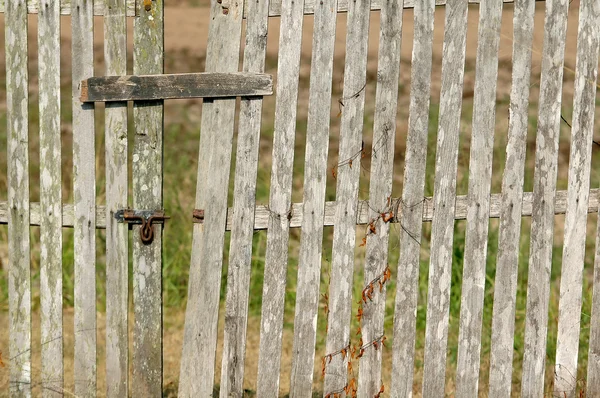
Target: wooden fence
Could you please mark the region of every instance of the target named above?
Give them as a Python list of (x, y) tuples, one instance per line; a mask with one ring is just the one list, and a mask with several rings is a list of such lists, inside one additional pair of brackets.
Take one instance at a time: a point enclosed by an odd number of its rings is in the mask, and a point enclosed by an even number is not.
[[(300, 228), (291, 379), (291, 396), (312, 396), (324, 226), (334, 226), (327, 317), (326, 355), (321, 359), (324, 396), (405, 397), (413, 395), (419, 269), (423, 221), (432, 222), (422, 392), (424, 397), (441, 397), (445, 393), (454, 220), (466, 219), (467, 229), (463, 271), (455, 396), (475, 397), (479, 390), (483, 303), (490, 218), (500, 218), (493, 309), (489, 396), (511, 396), (517, 279), (522, 216), (532, 217), (521, 394), (530, 398), (544, 395), (549, 293), (555, 214), (565, 214), (557, 342), (553, 393), (571, 397), (579, 393), (576, 377), (580, 349), (589, 350), (585, 393), (600, 397), (600, 292), (594, 291), (588, 348), (579, 345), (587, 214), (599, 211), (600, 191), (590, 188), (590, 180), (600, 34), (600, 6), (597, 0), (580, 0), (568, 190), (556, 190), (557, 164), (566, 33), (569, 0), (547, 0), (537, 125), (533, 192), (523, 192), (535, 0), (516, 0), (513, 5), (514, 30), (507, 154), (501, 193), (491, 194), (500, 26), (504, 0), (484, 0), (478, 5), (479, 25), (467, 196), (457, 196), (457, 164), (466, 50), (467, 17), (472, 0), (302, 0), (212, 1), (205, 74), (167, 76), (163, 74), (163, 1), (1, 0), (0, 11), (5, 13), (8, 158), (8, 203), (0, 203), (0, 222), (8, 223), (10, 342), (8, 357), (11, 397), (31, 395), (31, 316), (30, 225), (40, 225), (40, 272), (42, 385), (45, 396), (65, 395), (63, 376), (62, 265), (61, 227), (75, 228), (75, 396), (96, 396), (96, 228), (106, 228), (106, 392), (109, 397), (162, 395), (162, 282), (163, 98), (203, 97), (200, 147), (192, 246), (179, 395), (202, 398), (213, 394), (225, 231), (231, 231), (227, 280), (220, 396), (242, 396), (253, 232), (267, 229), (257, 385), (257, 397), (278, 397), (290, 228)], [(270, 77), (264, 75), (268, 18), (281, 17), (269, 205), (256, 205), (258, 154), (263, 98), (272, 92)], [(63, 204), (61, 193), (60, 81), (60, 15), (71, 15), (72, 43), (74, 204)], [(408, 127), (402, 197), (392, 198), (394, 156), (403, 9), (414, 8), (414, 31)], [(38, 15), (40, 152), (40, 203), (30, 203), (28, 173), (28, 76), (27, 13)], [(303, 203), (291, 203), (303, 21), (305, 13), (314, 15), (303, 194)], [(336, 201), (326, 202), (335, 32), (338, 12), (348, 12), (338, 162), (332, 171), (336, 180)], [(433, 197), (424, 197), (431, 87), (434, 8), (445, 4), (445, 27)], [(360, 163), (367, 154), (363, 142), (369, 16), (374, 9), (380, 14), (380, 33), (368, 200), (359, 200)], [(94, 101), (105, 101), (106, 206), (96, 206)], [(93, 15), (103, 15), (105, 75), (123, 77), (94, 80)], [(365, 225), (364, 289), (360, 295), (353, 295), (357, 225)], [(133, 226), (133, 348), (128, 345), (128, 222)], [(396, 281), (393, 336), (384, 335), (386, 288), (391, 278)], [(133, 100), (135, 135), (131, 182), (127, 173), (127, 100)], [(393, 275), (388, 264), (390, 226), (401, 222), (398, 271)], [(127, 18), (134, 17), (134, 77), (125, 77)], [(235, 114), (239, 113), (232, 208), (227, 208)], [(359, 303), (360, 336), (350, 334), (353, 301)], [(594, 289), (600, 282), (600, 226), (595, 252)], [(382, 367), (391, 367), (391, 386), (382, 386)], [(387, 337), (392, 356), (392, 363), (383, 363), (382, 353)], [(243, 26), (246, 32), (242, 66), (239, 59)], [(128, 184), (133, 186), (133, 209), (128, 211)], [(129, 350), (133, 372), (129, 381)]]

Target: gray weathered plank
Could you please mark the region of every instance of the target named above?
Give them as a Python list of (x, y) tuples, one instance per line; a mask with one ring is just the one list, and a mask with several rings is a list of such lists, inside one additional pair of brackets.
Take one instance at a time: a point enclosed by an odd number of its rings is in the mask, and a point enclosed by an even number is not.
[[(511, 98), (506, 159), (502, 184), (499, 233), (493, 308), (491, 351), (489, 383), (489, 397), (510, 397), (512, 388), (512, 370), (516, 296), (523, 196), (524, 173), (526, 152), (531, 65), (535, 4), (530, 1), (517, 1), (514, 7), (513, 60)], [(494, 195), (491, 199), (492, 208)]]
[[(363, 145), (362, 137), (366, 82), (366, 68), (369, 28), (370, 0), (358, 0), (350, 4), (347, 18), (346, 55), (344, 69), (344, 84), (341, 102), (342, 110), (337, 174), (335, 226), (334, 230), (328, 305), (329, 311), (326, 353), (336, 352), (350, 345), (350, 323), (352, 307), (352, 285), (354, 266), (354, 255), (356, 231), (355, 222), (358, 210), (358, 193)], [(348, 356), (334, 355), (332, 361), (328, 361), (325, 370), (324, 394), (342, 391), (348, 383), (347, 370)]]
[(296, 298), (291, 378), (290, 388), (295, 396), (311, 396), (313, 383), (315, 348), (322, 256), (323, 222), (325, 207), (325, 193), (327, 177), (327, 158), (329, 143), (333, 61), (336, 26), (336, 0), (323, 0), (315, 11), (313, 34), (312, 55), (306, 141), (303, 201), (303, 222), (301, 231)]
[[(128, 322), (129, 314), (128, 305), (129, 301), (128, 252), (128, 226), (117, 222), (114, 215), (117, 210), (128, 207), (128, 177), (127, 102), (116, 102), (105, 105), (106, 208), (102, 215), (106, 221), (106, 373), (106, 393), (108, 397), (122, 397), (128, 394), (129, 361), (128, 354)], [(126, 43), (127, 29), (125, 13), (125, 0), (105, 0), (104, 35), (105, 39), (104, 54), (107, 75), (126, 75)]]
[(81, 102), (108, 101), (149, 100), (195, 98), (203, 97), (212, 98), (248, 96), (262, 96), (271, 95), (273, 91), (273, 84), (271, 75), (260, 73), (242, 72), (226, 73), (203, 73), (168, 74), (160, 75), (126, 75), (94, 77), (82, 81)]
[[(464, 72), (468, 0), (458, 0), (446, 6), (445, 36), (442, 59), (442, 81), (437, 142), (433, 207), (435, 212), (432, 222), (431, 247), (436, 249), (431, 251), (429, 273), (424, 362), (423, 396), (444, 396), (444, 390), (447, 341), (448, 337), (449, 307), (454, 225), (457, 163)], [(410, 312), (416, 313), (416, 293), (415, 301), (411, 302)], [(414, 356), (414, 345), (410, 345), (408, 353)], [(414, 339), (414, 325), (410, 332), (409, 338)], [(409, 375), (412, 371), (412, 366), (405, 370)]]
[(257, 387), (257, 395), (263, 397), (277, 397), (279, 390), (279, 380), (287, 263), (288, 256), (289, 218), (291, 206), (291, 198), (296, 119), (303, 18), (303, 0), (287, 0), (283, 2), (280, 30), (277, 86), (275, 111), (271, 182), (270, 189), (267, 246), (264, 270), (264, 276)]
[[(236, 171), (234, 183), (234, 207), (229, 214), (233, 217), (230, 245), (227, 285), (226, 308), (220, 392), (221, 397), (243, 397), (244, 364), (246, 349), (246, 337), (248, 310), (248, 300), (251, 270), (256, 194), (258, 158), (260, 139), (262, 98), (241, 98), (236, 159)], [(243, 68), (245, 72), (264, 73), (267, 41), (268, 13), (268, 0), (247, 2), (249, 17), (247, 21)]]
[[(150, 244), (143, 244), (139, 238), (139, 225), (133, 225), (133, 302), (134, 306), (133, 369), (131, 385), (135, 395), (147, 397), (162, 397), (162, 224), (154, 224), (154, 238)], [(133, 208), (141, 210), (162, 210), (163, 198), (163, 101), (158, 101), (135, 101), (133, 105), (133, 114), (135, 129), (132, 172), (133, 186)], [(143, 4), (139, 3), (138, 16), (134, 22), (134, 45), (133, 74), (159, 74), (163, 72), (164, 43), (164, 31), (163, 0), (152, 1), (150, 9), (143, 8)]]
[(498, 55), (502, 14), (502, 0), (489, 0), (481, 3), (479, 10), (479, 25), (473, 110), (472, 134), (470, 151), (468, 200), (467, 209), (467, 223), (460, 310), (458, 352), (456, 383), (456, 397), (472, 397), (478, 394), (481, 342), (481, 335), (488, 240), (489, 215), (495, 123), (496, 93), (498, 70)]
[(600, 216), (597, 221), (597, 226), (596, 245), (593, 276), (593, 293), (590, 326), (590, 331), (587, 374), (586, 393), (590, 396), (600, 396)]
[(12, 397), (27, 397), (31, 395), (31, 290), (29, 220), (29, 168), (28, 145), (28, 80), (27, 21), (26, 0), (16, 0), (9, 2), (6, 10), (5, 27), (7, 109), (7, 139), (8, 159), (7, 163), (8, 209), (8, 248), (9, 268), (8, 283), (9, 305), (9, 345), (10, 371), (9, 392)]
[(41, 11), (38, 17), (38, 34), (39, 82), (40, 186), (41, 223), (40, 228), (40, 286), (41, 318), (40, 322), (41, 334), (41, 384), (43, 397), (62, 396), (64, 383), (63, 370), (62, 279), (62, 240), (61, 166), (60, 93), (60, 25), (59, 0), (41, 0)]
[(598, 56), (600, 36), (600, 3), (582, 1), (579, 12), (575, 82), (568, 181), (568, 202), (565, 223), (561, 277), (557, 341), (554, 380), (554, 392), (562, 396), (576, 397), (578, 384), (577, 369), (582, 302), (583, 277), (586, 243), (587, 209), (586, 205), (589, 195), (591, 163), (594, 128), (594, 116), (596, 104), (596, 86), (598, 67)]
[(569, 0), (555, 0), (547, 3), (538, 113), (538, 124), (536, 144), (536, 156), (534, 172), (534, 190), (527, 295), (524, 352), (522, 370), (522, 397), (540, 397), (544, 391), (544, 384), (550, 280), (554, 226), (554, 200), (556, 185), (561, 106), (565, 36), (566, 32)]
[[(76, 15), (72, 11), (75, 9), (77, 4), (81, 5), (80, 1), (76, 0), (60, 0), (60, 15)], [(27, 0), (27, 13), (36, 14), (39, 12), (40, 6), (40, 0)], [(95, 1), (93, 7), (93, 14), (98, 16), (105, 15), (104, 1)], [(126, 10), (127, 16), (135, 16), (135, 6), (136, 0), (126, 0)], [(0, 0), (0, 13), (7, 12), (5, 11), (6, 5), (6, 0)]]
[[(383, 284), (377, 285), (372, 300), (362, 303), (363, 314), (361, 327), (363, 344), (383, 340), (387, 276), (390, 272), (388, 266), (388, 248), (391, 219), (394, 215), (391, 202), (398, 93), (402, 31), (403, 1), (393, 1), (382, 4), (380, 22), (379, 51), (372, 146), (371, 173), (369, 192), (369, 221), (376, 231), (367, 235), (364, 271), (364, 288), (377, 279)], [(409, 180), (405, 179), (403, 196), (404, 204), (422, 201), (425, 172), (425, 155), (427, 139), (432, 56), (433, 23), (434, 1), (430, 0), (417, 3), (414, 13), (414, 40), (412, 64), (411, 95), (405, 176), (410, 172)], [(382, 374), (381, 370), (383, 346), (371, 345), (364, 353), (359, 362), (358, 392), (360, 396), (375, 396), (382, 386)], [(422, 206), (413, 218), (420, 234)], [(416, 244), (417, 265), (419, 248)], [(402, 243), (406, 244), (405, 237), (402, 233)], [(401, 222), (407, 223), (403, 213)], [(415, 196), (420, 196), (419, 200), (413, 200)]]
[[(216, 353), (218, 316), (228, 191), (235, 111), (235, 99), (214, 99), (204, 101), (202, 110), (201, 133), (195, 207), (205, 211), (204, 224), (194, 224), (187, 307), (180, 375), (179, 395), (185, 397), (210, 396), (213, 390)], [(221, 5), (215, 1), (211, 3), (211, 20), (207, 48), (206, 71), (234, 72), (238, 70), (242, 20), (243, 2), (231, 4), (227, 14), (223, 13)]]

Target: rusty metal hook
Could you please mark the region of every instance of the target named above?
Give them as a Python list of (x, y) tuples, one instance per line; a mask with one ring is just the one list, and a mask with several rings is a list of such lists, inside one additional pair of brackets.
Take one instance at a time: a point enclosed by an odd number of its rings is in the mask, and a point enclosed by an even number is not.
[(163, 211), (156, 211), (152, 213), (149, 217), (142, 214), (136, 214), (136, 212), (131, 210), (126, 210), (122, 212), (122, 218), (124, 222), (134, 223), (141, 224), (139, 232), (141, 241), (146, 245), (152, 243), (154, 236), (154, 232), (153, 223), (157, 221), (164, 221), (170, 218), (169, 216), (165, 216)]

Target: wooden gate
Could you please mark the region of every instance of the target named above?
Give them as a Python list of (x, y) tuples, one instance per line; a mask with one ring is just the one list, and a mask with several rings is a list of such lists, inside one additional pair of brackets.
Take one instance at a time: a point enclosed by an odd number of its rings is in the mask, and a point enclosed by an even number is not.
[[(499, 218), (498, 252), (495, 271), (488, 395), (507, 397), (514, 391), (513, 376), (517, 282), (522, 217), (531, 217), (531, 232), (522, 371), (520, 393), (529, 398), (549, 393), (572, 397), (582, 392), (591, 397), (600, 395), (600, 292), (594, 290), (588, 345), (579, 347), (587, 215), (599, 210), (600, 190), (590, 188), (600, 29), (600, 3), (596, 0), (580, 0), (567, 191), (556, 190), (565, 48), (569, 0), (546, 0), (532, 193), (524, 192), (535, 0), (517, 0), (511, 5), (514, 30), (506, 164), (499, 194), (491, 191), (499, 54), (503, 9), (510, 0), (300, 0), (212, 1), (205, 74), (163, 75), (163, 1), (3, 0), (0, 9), (5, 13), (8, 158), (8, 201), (0, 204), (0, 222), (8, 223), (10, 342), (8, 358), (11, 397), (31, 395), (31, 322), (30, 225), (40, 225), (42, 377), (44, 395), (63, 395), (62, 249), (61, 227), (75, 228), (75, 396), (96, 396), (96, 228), (106, 228), (106, 363), (107, 397), (162, 395), (162, 228), (169, 209), (163, 209), (163, 99), (204, 96), (195, 209), (189, 209), (193, 241), (178, 395), (185, 397), (210, 397), (214, 390), (221, 286), (226, 231), (230, 230), (220, 396), (243, 396), (253, 233), (267, 229), (256, 396), (279, 397), (290, 228), (300, 228), (290, 390), (291, 396), (312, 396), (316, 374), (323, 377), (323, 396), (406, 397), (413, 395), (415, 371), (422, 373), (422, 396), (439, 397), (446, 393), (450, 299), (455, 221), (466, 220), (466, 231), (454, 393), (465, 398), (481, 393), (482, 326), (490, 218)], [(74, 203), (64, 205), (61, 197), (60, 104), (60, 14), (71, 15), (72, 41)], [(269, 17), (280, 18), (269, 204), (256, 204), (257, 175), (263, 96), (272, 94), (272, 80), (265, 72)], [(38, 13), (40, 148), (40, 204), (29, 202), (27, 17), (28, 13)], [(477, 10), (479, 17), (467, 196), (456, 195), (468, 14)], [(307, 14), (314, 18), (302, 204), (291, 202), (303, 24)], [(446, 7), (433, 197), (425, 197), (432, 71), (435, 7)], [(549, 385), (545, 374), (554, 229), (556, 214), (565, 214), (555, 368)], [(339, 100), (340, 138), (336, 165), (328, 165), (332, 96), (336, 23), (340, 12), (348, 13), (342, 95)], [(414, 24), (408, 129), (400, 132), (397, 125), (403, 11), (413, 7)], [(379, 47), (372, 138), (369, 152), (364, 137), (369, 20), (373, 12), (379, 13)], [(431, 222), (424, 358), (415, 358), (423, 222)], [(106, 206), (96, 206), (94, 102), (105, 102)], [(325, 227), (334, 227), (328, 290), (324, 296), (326, 320), (325, 355), (315, 359)], [(94, 77), (93, 15), (104, 15), (106, 77)], [(128, 306), (128, 223), (133, 235), (133, 373), (129, 381)], [(135, 139), (132, 162), (133, 205), (128, 207), (127, 101), (133, 101)], [(126, 76), (126, 17), (134, 17), (134, 76)], [(405, 157), (401, 198), (392, 196), (395, 156)], [(390, 230), (400, 225), (397, 269), (389, 264)], [(359, 200), (361, 164), (370, 156), (368, 199)], [(235, 126), (237, 134), (232, 207), (227, 208)], [(600, 282), (600, 230), (598, 226), (594, 268), (594, 289)], [(587, 352), (587, 370), (583, 389), (577, 374), (582, 350)], [(386, 292), (395, 283), (394, 314), (386, 313)], [(335, 201), (326, 201), (327, 176), (335, 178)], [(398, 136), (406, 135), (406, 153), (394, 154)], [(354, 290), (355, 271), (360, 267), (365, 280)], [(385, 316), (393, 316), (393, 332), (385, 335)], [(391, 385), (383, 384), (383, 369), (391, 369)], [(355, 263), (355, 252), (364, 245), (364, 260)], [(351, 317), (358, 318), (358, 332), (351, 331)], [(391, 361), (384, 361), (383, 350), (391, 350)]]

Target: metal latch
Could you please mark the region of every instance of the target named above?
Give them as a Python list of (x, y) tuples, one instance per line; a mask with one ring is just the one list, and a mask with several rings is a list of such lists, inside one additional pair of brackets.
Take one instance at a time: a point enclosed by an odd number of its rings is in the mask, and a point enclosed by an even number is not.
[(143, 243), (147, 245), (153, 242), (154, 230), (152, 226), (153, 223), (164, 223), (165, 220), (170, 218), (169, 216), (165, 216), (164, 210), (141, 210), (123, 209), (117, 211), (115, 214), (115, 219), (121, 223), (127, 223), (130, 225), (136, 224), (141, 225), (140, 230), (140, 238)]

